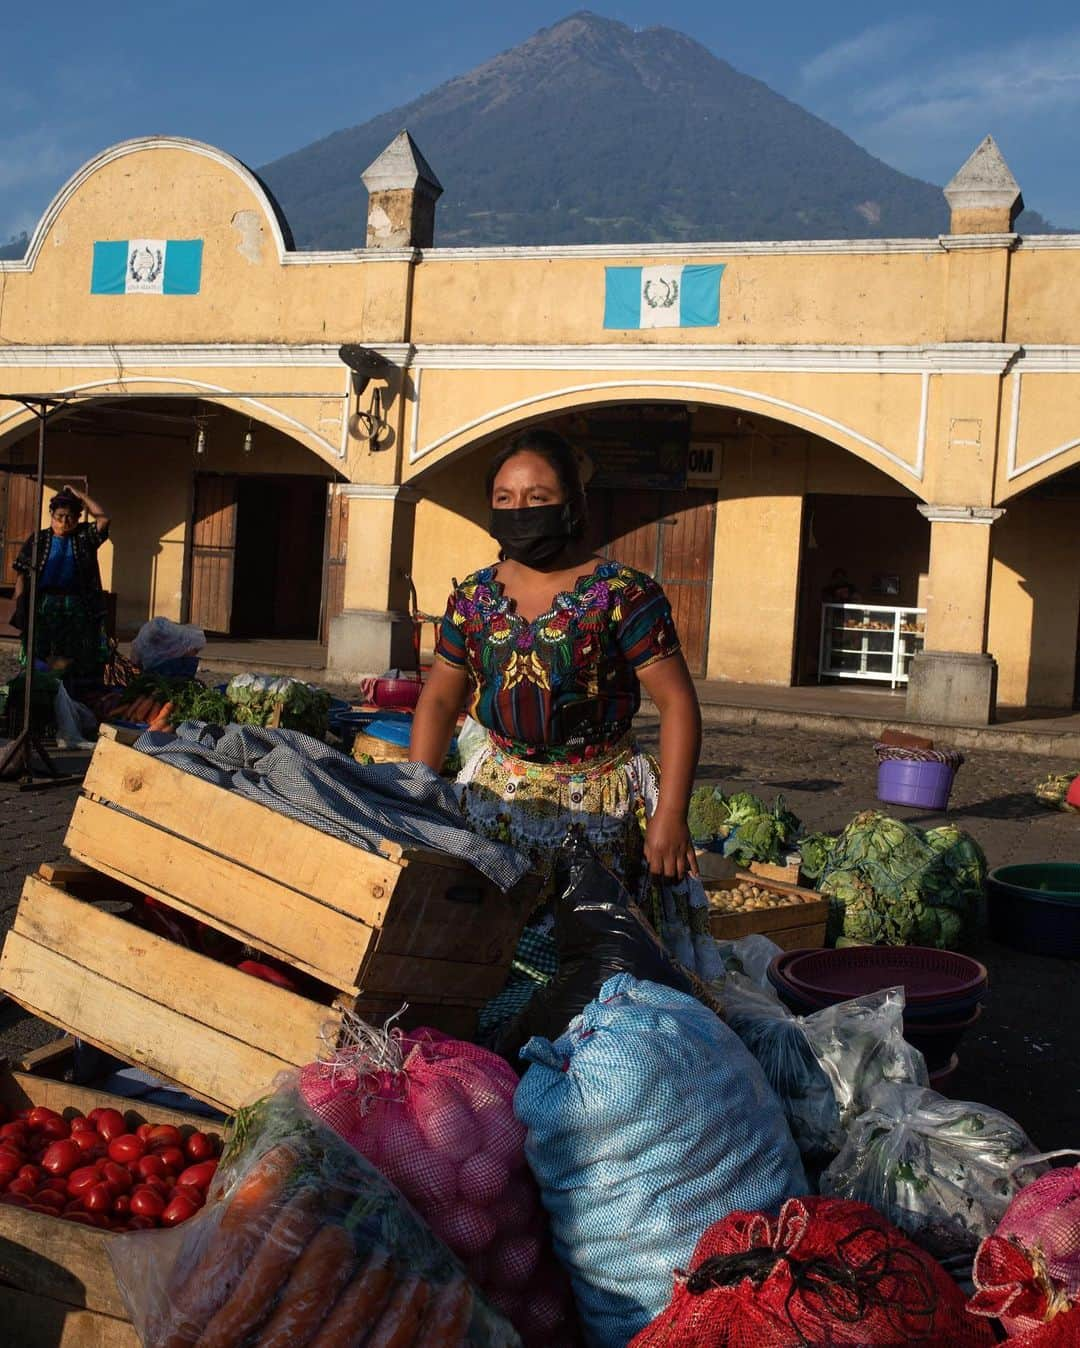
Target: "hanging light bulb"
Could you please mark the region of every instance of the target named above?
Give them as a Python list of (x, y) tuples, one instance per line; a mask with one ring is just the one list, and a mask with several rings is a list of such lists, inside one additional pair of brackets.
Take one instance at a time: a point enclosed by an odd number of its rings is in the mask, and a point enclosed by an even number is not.
[(250, 455), (253, 451), (254, 446), (253, 441), (253, 432), (249, 422), (249, 426), (243, 438), (243, 454)]
[(204, 426), (200, 424), (198, 428), (195, 446), (195, 451), (196, 455), (205, 455), (206, 451), (206, 434)]

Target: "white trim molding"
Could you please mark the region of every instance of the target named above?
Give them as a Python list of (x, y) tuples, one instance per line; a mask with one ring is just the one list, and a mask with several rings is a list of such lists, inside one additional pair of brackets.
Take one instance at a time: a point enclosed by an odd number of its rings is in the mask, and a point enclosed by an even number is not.
[(1000, 233), (964, 234), (942, 234), (939, 240), (941, 246), (946, 252), (997, 249), (1004, 248), (1012, 252), (1019, 244), (1022, 238), (1019, 234), (1010, 232)]
[[(824, 344), (682, 344), (638, 341), (623, 343), (594, 343), (569, 345), (483, 344), (417, 344), (411, 363), (415, 369), (465, 370), (470, 369), (637, 370), (721, 371), (736, 370), (841, 373), (961, 373), (1002, 375), (1023, 349), (1012, 343), (970, 342), (899, 346), (871, 346)], [(1075, 348), (1080, 363), (1080, 347)]]
[(960, 523), (986, 525), (990, 525), (1007, 513), (1004, 507), (955, 506), (927, 504), (920, 504), (916, 508), (930, 523)]
[[(339, 344), (249, 344), (224, 342), (163, 345), (56, 345), (40, 346), (0, 345), (0, 367), (39, 368), (113, 368), (120, 370), (131, 368), (174, 367), (314, 367), (341, 370), (346, 369), (338, 354)], [(394, 364), (405, 367), (409, 364), (413, 349), (410, 343), (390, 343), (371, 346)]]
[(399, 501), (405, 503), (414, 503), (421, 499), (421, 493), (409, 485), (391, 484), (346, 483), (340, 485), (338, 489), (339, 494), (349, 499), (382, 500)]
[[(153, 384), (175, 385), (184, 390), (196, 390), (196, 396), (206, 394), (211, 402), (216, 394), (228, 396), (228, 406), (246, 405), (259, 414), (258, 419), (270, 422), (278, 421), (287, 427), (294, 438), (307, 437), (326, 450), (329, 458), (341, 460), (344, 454), (310, 426), (261, 401), (256, 397), (237, 394), (235, 390), (198, 380), (175, 378), (160, 375), (144, 376), (125, 376), (119, 379), (93, 381), (50, 391), (58, 396), (65, 394), (83, 394), (95, 389), (100, 389), (102, 399), (115, 399), (123, 396), (129, 384)], [(0, 435), (6, 422), (29, 416), (24, 408), (19, 407), (6, 413), (0, 412)], [(328, 401), (342, 397), (336, 394), (315, 394), (310, 396)], [(86, 397), (84, 405), (93, 405), (93, 399)], [(163, 392), (162, 397), (178, 396)]]
[[(549, 390), (491, 409), (480, 416), (458, 426), (410, 455), (410, 464), (418, 463), (452, 440), (481, 428), (513, 412), (524, 412), (527, 408), (573, 395), (632, 389), (638, 398), (644, 398), (642, 389), (669, 389), (683, 393), (690, 391), (737, 398), (790, 412), (827, 427), (855, 441), (893, 464), (916, 481), (922, 481), (923, 463), (913, 464), (879, 443), (841, 422), (804, 406), (755, 390), (726, 385), (686, 380), (617, 380), (566, 386)], [(686, 401), (680, 395), (671, 401)], [(611, 401), (603, 397), (600, 402)]]

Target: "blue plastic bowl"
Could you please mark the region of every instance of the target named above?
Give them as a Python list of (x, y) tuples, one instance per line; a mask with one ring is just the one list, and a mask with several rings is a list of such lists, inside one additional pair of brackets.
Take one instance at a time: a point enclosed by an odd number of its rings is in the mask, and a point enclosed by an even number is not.
[(988, 927), (993, 939), (1031, 954), (1080, 959), (1080, 862), (1043, 862), (1002, 866), (991, 871), (988, 878)]

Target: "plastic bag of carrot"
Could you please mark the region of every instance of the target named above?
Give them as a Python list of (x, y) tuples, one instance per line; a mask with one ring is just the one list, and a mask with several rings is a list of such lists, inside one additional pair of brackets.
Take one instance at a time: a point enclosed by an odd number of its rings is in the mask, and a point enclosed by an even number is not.
[(390, 1182), (312, 1115), (289, 1076), (270, 1094), (238, 1114), (204, 1209), (172, 1231), (135, 1231), (114, 1237), (108, 1249), (120, 1288), (144, 1348), (350, 1348), (361, 1341), (370, 1348), (521, 1348), (517, 1333), (478, 1295), (457, 1259), (434, 1236)]

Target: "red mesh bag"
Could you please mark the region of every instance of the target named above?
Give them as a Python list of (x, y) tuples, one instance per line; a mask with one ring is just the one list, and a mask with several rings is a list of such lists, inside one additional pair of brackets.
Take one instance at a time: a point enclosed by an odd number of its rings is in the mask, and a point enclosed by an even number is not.
[(1026, 1332), (1008, 1338), (1001, 1348), (1080, 1348), (1080, 1305), (1056, 1316), (1052, 1320)]
[(988, 1322), (967, 1314), (961, 1292), (937, 1262), (868, 1206), (849, 1200), (810, 1197), (789, 1200), (775, 1219), (759, 1213), (736, 1212), (710, 1227), (697, 1245), (689, 1272), (677, 1272), (673, 1299), (667, 1310), (633, 1339), (630, 1348), (839, 1348), (899, 1348), (917, 1344), (927, 1348), (988, 1348), (996, 1342)]
[(976, 1292), (967, 1305), (970, 1312), (1000, 1320), (1007, 1332), (1014, 1335), (1035, 1331), (1068, 1307), (1068, 1302), (1060, 1286), (1050, 1277), (1041, 1251), (1037, 1247), (1030, 1253), (1013, 1239), (994, 1234), (980, 1243), (973, 1266), (972, 1277)]
[(431, 1030), (379, 1032), (361, 1023), (350, 1025), (351, 1040), (330, 1062), (310, 1064), (299, 1073), (299, 1089), (313, 1112), (371, 1162), (406, 1196), (437, 1236), (460, 1258), (487, 1297), (515, 1326), (528, 1348), (575, 1343), (575, 1314), (568, 1280), (551, 1252), (546, 1217), (524, 1155), (525, 1128), (515, 1118), (512, 1104), (519, 1077), (505, 1060), (486, 1050)]

